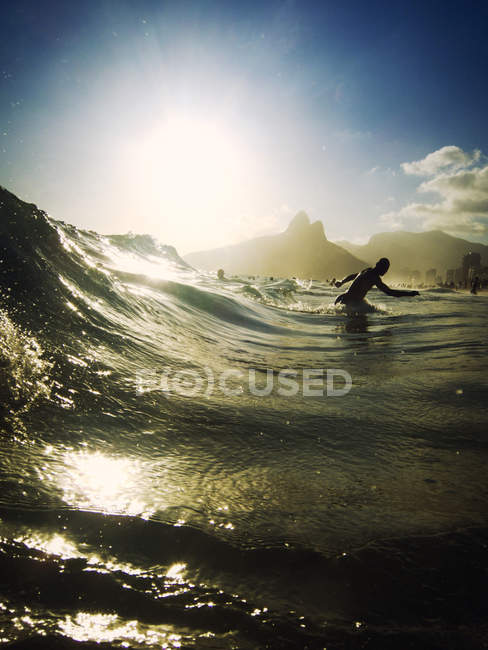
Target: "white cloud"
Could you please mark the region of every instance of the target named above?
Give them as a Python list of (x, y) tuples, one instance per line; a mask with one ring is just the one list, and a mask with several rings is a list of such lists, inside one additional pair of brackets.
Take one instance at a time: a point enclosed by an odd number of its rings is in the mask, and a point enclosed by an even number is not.
[(458, 147), (448, 146), (433, 152), (420, 161), (401, 164), (405, 173), (432, 177), (418, 185), (417, 193), (431, 193), (437, 197), (430, 202), (411, 202), (397, 211), (389, 212), (381, 216), (380, 220), (392, 229), (420, 229), (424, 230), (441, 229), (454, 234), (481, 236), (488, 234), (488, 165), (475, 167), (482, 157), (480, 150), (469, 154)]
[(431, 176), (446, 170), (454, 170), (467, 167), (479, 160), (480, 156), (480, 151), (476, 150), (471, 154), (465, 152), (457, 146), (452, 145), (442, 147), (442, 148), (427, 155), (424, 159), (417, 161), (403, 163), (401, 166), (404, 172), (410, 175)]
[(397, 172), (389, 167), (387, 168), (380, 166), (374, 166), (365, 172), (365, 175), (381, 175), (386, 177), (390, 176), (395, 177), (397, 174)]

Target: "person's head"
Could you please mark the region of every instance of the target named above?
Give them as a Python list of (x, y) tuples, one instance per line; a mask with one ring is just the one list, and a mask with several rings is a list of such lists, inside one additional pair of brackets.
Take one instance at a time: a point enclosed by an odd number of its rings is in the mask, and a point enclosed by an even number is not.
[(375, 268), (377, 271), (379, 275), (383, 275), (388, 271), (390, 264), (389, 260), (386, 258), (380, 258), (376, 264)]

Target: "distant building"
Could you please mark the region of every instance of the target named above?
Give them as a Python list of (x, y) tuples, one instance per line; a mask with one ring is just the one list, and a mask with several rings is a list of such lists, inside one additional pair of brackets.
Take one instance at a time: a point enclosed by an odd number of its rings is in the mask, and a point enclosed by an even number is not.
[(435, 284), (436, 282), (437, 270), (434, 268), (430, 268), (432, 269), (427, 270), (425, 274), (425, 280), (426, 284)]
[(458, 267), (460, 268), (455, 269), (454, 276), (454, 281), (456, 285), (460, 285), (460, 284), (464, 283), (464, 271), (462, 267)]
[(465, 282), (471, 280), (474, 275), (479, 274), (481, 267), (481, 255), (478, 253), (470, 252), (463, 256), (462, 264), (463, 272), (463, 278)]

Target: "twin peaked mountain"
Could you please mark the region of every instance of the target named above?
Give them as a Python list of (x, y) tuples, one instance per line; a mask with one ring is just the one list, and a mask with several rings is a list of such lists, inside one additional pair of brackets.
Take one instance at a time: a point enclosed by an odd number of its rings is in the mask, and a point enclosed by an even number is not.
[(260, 237), (230, 246), (188, 254), (184, 258), (193, 266), (207, 270), (224, 269), (227, 274), (287, 277), (294, 276), (304, 278), (324, 279), (334, 277), (341, 277), (360, 270), (368, 265), (343, 248), (328, 241), (325, 235), (322, 222), (318, 220), (311, 224), (306, 212), (299, 212), (292, 220), (284, 232), (274, 235)]
[(380, 257), (388, 257), (391, 263), (388, 280), (409, 280), (414, 269), (423, 273), (433, 267), (442, 277), (447, 270), (461, 266), (463, 256), (468, 252), (480, 253), (482, 266), (488, 266), (488, 246), (455, 237), (441, 231), (413, 232), (400, 231), (379, 233), (372, 236), (366, 245), (354, 245), (344, 240), (335, 244), (326, 239), (321, 220), (311, 223), (305, 212), (300, 212), (293, 219), (286, 230), (279, 234), (254, 239), (231, 246), (190, 254), (184, 257), (192, 266), (208, 270), (224, 269), (227, 274), (312, 278), (319, 280), (335, 277), (340, 278), (352, 273), (356, 273), (368, 266), (373, 266)]

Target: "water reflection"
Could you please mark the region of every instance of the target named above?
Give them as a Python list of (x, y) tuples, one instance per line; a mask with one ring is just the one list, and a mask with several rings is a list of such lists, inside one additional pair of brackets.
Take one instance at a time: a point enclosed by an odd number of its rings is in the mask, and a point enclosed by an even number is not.
[(99, 452), (83, 452), (68, 452), (64, 457), (65, 471), (59, 478), (59, 483), (63, 493), (63, 499), (68, 503), (82, 509), (92, 509), (110, 514), (141, 515), (147, 517), (151, 514), (141, 492), (144, 476), (143, 465), (141, 461), (133, 459), (107, 456)]
[(113, 643), (118, 642), (124, 647), (128, 647), (128, 642), (148, 646), (155, 646), (165, 648), (181, 648), (181, 635), (172, 633), (170, 626), (146, 626), (135, 620), (125, 621), (114, 614), (109, 614), (80, 612), (73, 616), (67, 615), (58, 625), (60, 632), (66, 636), (80, 642)]
[[(369, 319), (368, 314), (355, 312), (356, 313), (346, 313), (343, 321), (335, 327), (335, 331), (340, 334), (350, 334), (355, 335), (362, 334), (366, 336), (356, 336), (351, 340), (369, 343), (373, 337), (375, 339), (392, 336), (392, 330), (389, 326), (382, 329), (378, 329), (378, 323), (373, 320), (373, 323)], [(370, 325), (374, 329), (370, 330)]]
[(20, 535), (14, 538), (15, 543), (24, 544), (27, 548), (31, 548), (48, 554), (57, 556), (62, 559), (82, 558), (86, 556), (79, 551), (75, 544), (59, 534), (49, 535), (43, 535), (42, 533), (28, 532), (30, 533)]
[(187, 567), (186, 563), (180, 562), (171, 565), (166, 572), (166, 577), (179, 583), (183, 582), (183, 577)]
[(346, 315), (346, 319), (344, 327), (345, 332), (354, 334), (361, 333), (367, 333), (369, 323), (367, 314), (361, 313), (349, 313)]
[[(12, 539), (15, 543), (23, 545), (27, 548), (59, 558), (59, 560), (78, 559), (86, 560), (87, 566), (86, 571), (91, 570), (102, 573), (117, 571), (133, 576), (143, 575), (143, 570), (129, 563), (120, 561), (106, 552), (98, 552), (98, 549), (91, 548), (85, 543), (80, 546), (69, 538), (57, 533), (55, 534), (32, 530), (23, 530)], [(186, 565), (181, 563), (169, 566), (166, 576), (175, 581), (182, 581)]]

